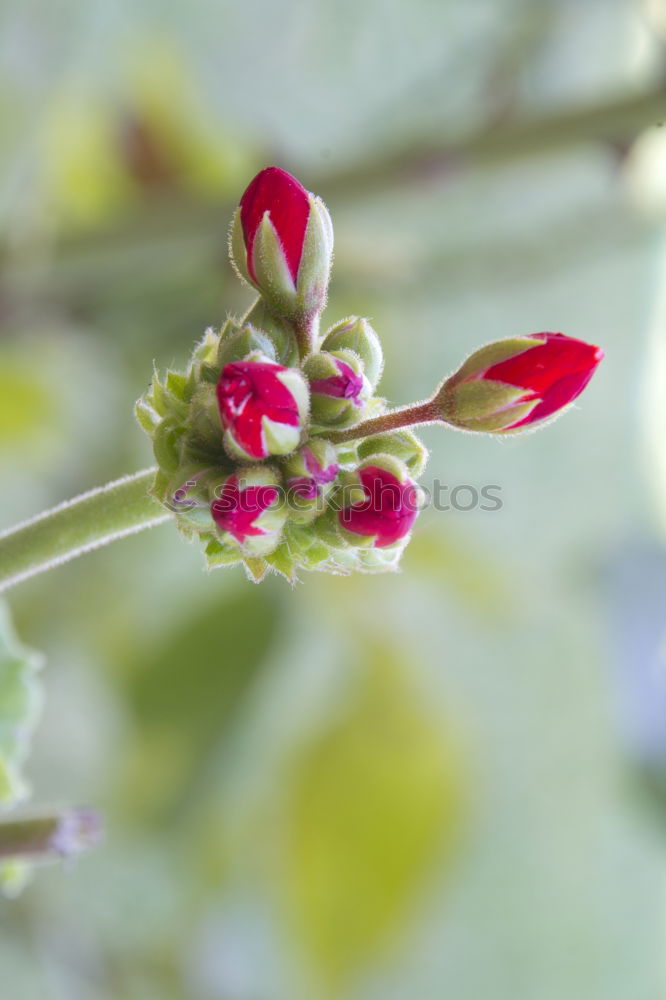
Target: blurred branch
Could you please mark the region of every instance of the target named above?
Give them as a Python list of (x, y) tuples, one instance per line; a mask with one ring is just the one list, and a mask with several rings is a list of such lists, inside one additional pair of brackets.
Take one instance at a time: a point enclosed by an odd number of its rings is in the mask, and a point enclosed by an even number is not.
[[(458, 137), (442, 136), (436, 141), (416, 140), (347, 167), (308, 176), (308, 185), (328, 199), (358, 196), (366, 192), (441, 177), (468, 167), (485, 167), (585, 143), (604, 143), (615, 148), (631, 141), (644, 128), (666, 122), (666, 84), (662, 83), (648, 91), (598, 104), (583, 106), (539, 117), (508, 118), (504, 116)], [(35, 261), (33, 253), (9, 255), (3, 263), (3, 276), (7, 289), (33, 284), (58, 290), (89, 285), (97, 281), (105, 288), (128, 274), (161, 274), (171, 260), (182, 266), (183, 259), (205, 259), (218, 252), (223, 268), (226, 220), (232, 207), (223, 201), (215, 205), (170, 197), (151, 199), (130, 215), (126, 221), (106, 231), (66, 237), (57, 243), (46, 261)]]
[(658, 87), (640, 94), (616, 99), (607, 103), (583, 106), (545, 116), (512, 120), (503, 119), (457, 138), (436, 142), (414, 142), (409, 146), (316, 178), (315, 188), (322, 191), (327, 197), (402, 183), (423, 175), (437, 174), (467, 166), (485, 166), (586, 142), (605, 142), (613, 144), (631, 139), (645, 127), (662, 124), (666, 118), (666, 85), (661, 82)]
[(34, 859), (53, 857), (70, 857), (96, 845), (101, 835), (101, 820), (96, 812), (86, 809), (67, 809), (49, 816), (22, 819), (0, 822), (0, 859)]
[(153, 467), (127, 476), (61, 504), (55, 508), (0, 534), (0, 592), (23, 580), (68, 561), (81, 554), (170, 519), (162, 506), (148, 494), (155, 472)]

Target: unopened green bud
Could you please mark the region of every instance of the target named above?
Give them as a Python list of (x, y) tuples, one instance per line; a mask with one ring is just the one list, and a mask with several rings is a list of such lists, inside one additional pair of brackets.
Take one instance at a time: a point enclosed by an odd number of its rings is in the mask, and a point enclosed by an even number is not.
[(379, 338), (367, 319), (360, 317), (353, 316), (339, 322), (327, 332), (321, 346), (322, 351), (336, 352), (345, 349), (350, 350), (357, 354), (363, 363), (365, 375), (374, 391), (380, 379), (384, 363), (383, 354)]
[(399, 459), (404, 462), (411, 476), (415, 478), (419, 477), (424, 470), (428, 459), (428, 451), (412, 431), (407, 428), (403, 428), (398, 430), (370, 436), (359, 442), (357, 446), (358, 457), (365, 460), (374, 455), (385, 454)]
[(308, 443), (286, 461), (283, 467), (285, 477), (290, 518), (297, 523), (307, 523), (323, 512), (325, 504), (325, 499), (331, 492), (338, 476), (339, 468), (336, 450), (330, 443), (322, 439), (311, 439)]
[(372, 390), (363, 370), (363, 365), (358, 355), (348, 349), (335, 352), (321, 352), (309, 355), (304, 362), (303, 370), (310, 383), (312, 418), (316, 424), (326, 427), (346, 427), (358, 422), (371, 395)]

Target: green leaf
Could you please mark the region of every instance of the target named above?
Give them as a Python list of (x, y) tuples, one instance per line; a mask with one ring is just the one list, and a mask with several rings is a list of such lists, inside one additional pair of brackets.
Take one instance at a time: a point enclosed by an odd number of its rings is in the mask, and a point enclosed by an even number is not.
[(163, 819), (184, 807), (203, 779), (205, 761), (234, 719), (246, 693), (261, 670), (273, 645), (280, 620), (280, 607), (270, 590), (244, 587), (237, 592), (227, 590), (174, 630), (166, 620), (161, 644), (155, 649), (151, 644), (145, 658), (126, 664), (127, 675), (133, 679), (127, 696), (136, 721), (135, 737), (128, 745), (125, 758), (124, 803), (132, 815)]
[(288, 783), (282, 825), (286, 835), (282, 846), (280, 892), (292, 929), (309, 954), (315, 974), (328, 994), (337, 995), (387, 943), (409, 914), (409, 910), (435, 869), (451, 859), (464, 812), (459, 756), (453, 740), (409, 681), (409, 658), (400, 659), (394, 650), (366, 648), (360, 651), (358, 684), (344, 712), (303, 749)]

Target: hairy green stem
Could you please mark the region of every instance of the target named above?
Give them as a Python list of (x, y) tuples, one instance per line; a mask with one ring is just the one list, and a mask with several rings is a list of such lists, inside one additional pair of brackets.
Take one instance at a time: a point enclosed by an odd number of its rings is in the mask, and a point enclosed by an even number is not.
[(154, 477), (155, 469), (150, 468), (117, 480), (79, 496), (0, 534), (0, 592), (25, 579), (68, 561), (83, 553), (103, 546), (115, 540), (168, 520), (172, 516), (147, 493)]
[(70, 857), (96, 844), (101, 834), (101, 821), (97, 813), (88, 809), (65, 809), (52, 815), (30, 818), (10, 820), (0, 822), (0, 859), (20, 858), (37, 860), (52, 857)]
[(401, 408), (368, 420), (344, 430), (329, 432), (325, 434), (326, 439), (335, 444), (362, 439), (370, 436), (395, 430), (405, 427), (441, 421), (441, 417), (433, 400)]
[(316, 343), (318, 334), (319, 318), (317, 313), (313, 313), (309, 315), (300, 317), (299, 319), (292, 321), (291, 325), (297, 341), (300, 359), (302, 360), (316, 348)]

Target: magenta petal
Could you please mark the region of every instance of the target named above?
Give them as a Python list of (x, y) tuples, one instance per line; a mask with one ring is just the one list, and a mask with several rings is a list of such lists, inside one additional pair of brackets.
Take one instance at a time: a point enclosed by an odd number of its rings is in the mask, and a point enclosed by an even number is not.
[(374, 547), (386, 547), (402, 539), (409, 533), (418, 513), (416, 489), (410, 479), (402, 483), (394, 476), (383, 468), (367, 466), (358, 473), (367, 498), (339, 511), (339, 520), (344, 529), (353, 533), (368, 537), (375, 536)]
[(262, 421), (264, 416), (275, 422), (298, 427), (300, 419), (297, 403), (292, 394), (276, 375), (287, 369), (277, 364), (247, 361), (229, 363), (222, 369), (216, 392), (222, 424), (225, 430), (231, 430), (238, 444), (251, 456), (258, 459), (266, 457), (268, 453), (264, 442)]
[[(544, 341), (512, 357), (491, 366), (482, 373), (482, 378), (506, 383), (518, 387), (529, 389), (542, 398), (561, 380), (576, 375), (587, 376), (586, 380), (578, 391), (582, 390), (603, 357), (603, 352), (597, 347), (559, 333), (544, 333), (532, 335), (532, 339)], [(576, 397), (577, 391), (567, 402)]]
[(246, 537), (264, 535), (264, 531), (255, 526), (254, 522), (276, 499), (278, 495), (277, 488), (270, 486), (250, 486), (240, 490), (236, 476), (231, 476), (224, 485), (219, 498), (212, 502), (211, 511), (213, 518), (220, 529), (229, 533), (241, 544)]
[(296, 282), (302, 255), (305, 235), (310, 209), (308, 193), (296, 178), (280, 168), (268, 166), (250, 182), (240, 201), (240, 214), (247, 255), (247, 265), (250, 276), (256, 280), (253, 264), (253, 247), (257, 232), (265, 213), (268, 212), (283, 249), (292, 278)]
[(291, 478), (287, 482), (288, 489), (294, 496), (304, 500), (315, 500), (319, 495), (319, 486), (314, 478), (305, 477)]
[(335, 463), (323, 468), (319, 463), (315, 456), (309, 448), (303, 449), (303, 455), (306, 468), (317, 483), (323, 485), (334, 481), (339, 471), (339, 466)]
[(525, 417), (506, 429), (511, 429), (544, 420), (576, 399), (584, 389), (592, 377), (593, 370), (572, 375), (564, 376), (547, 391), (539, 404)]
[(348, 365), (337, 358), (336, 363), (340, 376), (331, 376), (321, 379), (311, 380), (311, 392), (336, 398), (351, 399), (355, 406), (361, 406), (362, 402), (359, 398), (363, 388), (363, 378), (359, 375)]

